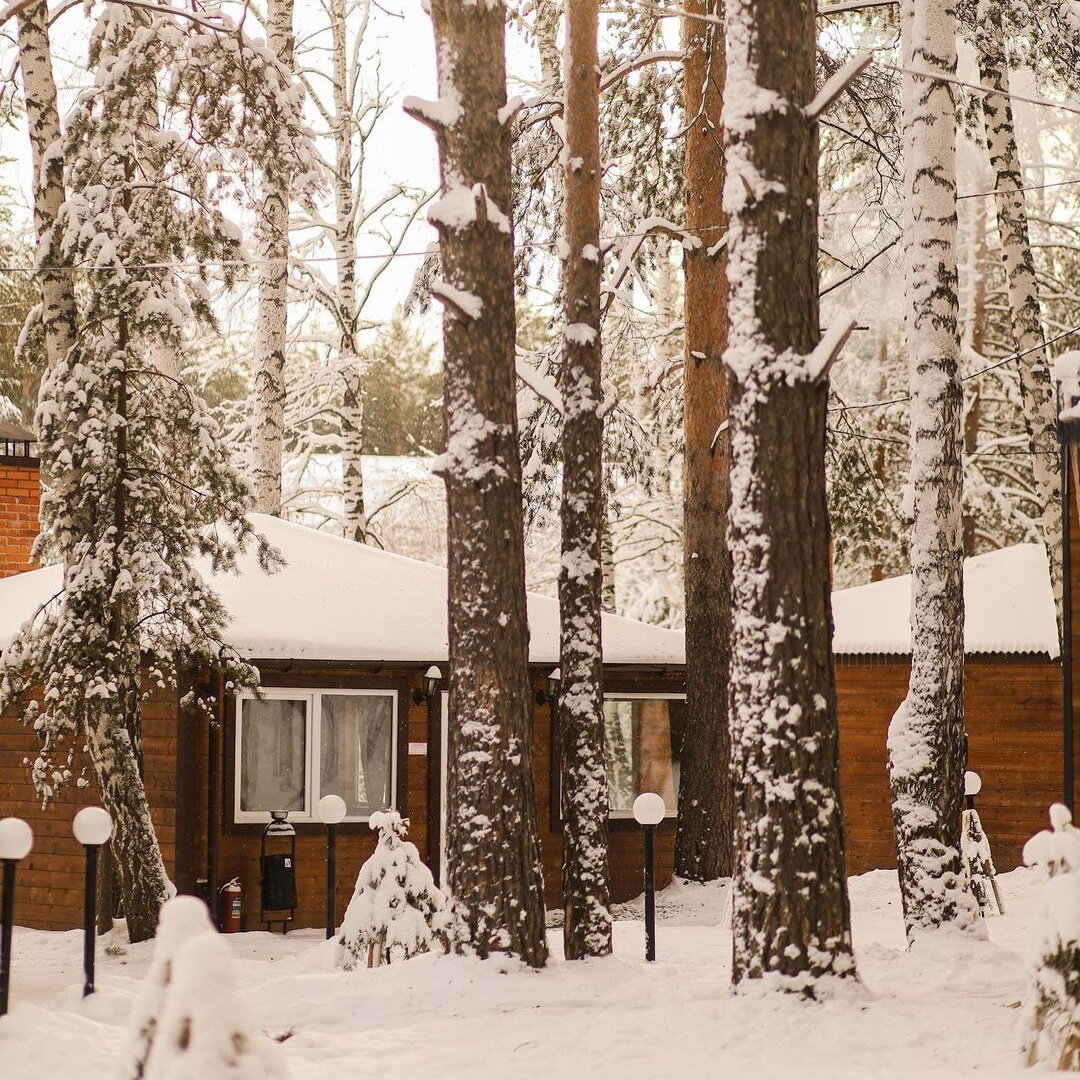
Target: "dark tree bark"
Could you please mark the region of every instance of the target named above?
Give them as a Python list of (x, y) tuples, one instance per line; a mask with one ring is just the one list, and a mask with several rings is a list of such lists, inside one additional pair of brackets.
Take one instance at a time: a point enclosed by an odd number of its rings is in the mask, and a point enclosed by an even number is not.
[(842, 345), (844, 333), (830, 334), (820, 345), (817, 256), (817, 129), (802, 111), (815, 95), (815, 0), (729, 0), (727, 11), (729, 85), (741, 88), (725, 105), (727, 143), (724, 205), (729, 218), (729, 340), (725, 361), (732, 374), (730, 547), (732, 556), (731, 722), (736, 814), (734, 839), (733, 978), (737, 985), (748, 979), (777, 978), (779, 987), (815, 997), (823, 977), (854, 975), (844, 861), (829, 581), (829, 534), (824, 467), (828, 361)]
[(612, 948), (607, 839), (608, 791), (604, 752), (601, 622), (603, 582), (602, 534), (604, 522), (600, 308), (600, 206), (601, 172), (599, 127), (598, 0), (577, 0), (569, 6), (565, 108), (566, 127), (564, 304), (565, 320), (563, 358), (559, 384), (563, 404), (560, 599), (561, 624), (560, 687), (557, 703), (562, 752), (564, 951), (567, 960), (609, 954)]
[(528, 634), (525, 603), (521, 472), (517, 426), (510, 149), (512, 116), (506, 102), (504, 36), (506, 6), (499, 0), (464, 5), (458, 0), (430, 0), (438, 56), (439, 102), (406, 101), (406, 109), (434, 129), (439, 145), (442, 193), (428, 217), (439, 231), (443, 276), (431, 289), (444, 306), (445, 481), (447, 486), (450, 651), (449, 724), (448, 864), (456, 951), (475, 954), (514, 953), (534, 967), (545, 964), (544, 906), (532, 764), (531, 699), (527, 666)]
[[(973, 900), (966, 890), (960, 838), (966, 756), (963, 695), (964, 633), (962, 502), (962, 387), (959, 376), (959, 335), (956, 248), (955, 108), (950, 82), (906, 75), (902, 87), (904, 122), (906, 340), (911, 388), (911, 473), (912, 657), (908, 694), (889, 724), (888, 761), (900, 888), (908, 939), (947, 923), (968, 928), (978, 919)], [(904, 68), (956, 71), (956, 19), (949, 0), (902, 0), (900, 11)]]
[[(727, 289), (725, 252), (718, 244), (722, 237), (724, 172), (721, 115), (726, 72), (723, 28), (696, 18), (683, 19), (684, 52), (683, 77), (686, 130), (685, 167), (687, 232), (700, 242), (685, 253), (684, 474), (684, 567), (686, 618), (687, 727), (680, 757), (680, 784), (675, 853), (675, 874), (696, 881), (707, 881), (731, 874), (732, 796), (726, 686), (729, 673), (731, 571), (726, 539), (728, 500), (728, 437), (718, 432), (728, 415), (728, 387), (722, 359), (727, 339)], [(686, 11), (699, 15), (715, 15), (723, 11), (719, 0), (688, 0)]]

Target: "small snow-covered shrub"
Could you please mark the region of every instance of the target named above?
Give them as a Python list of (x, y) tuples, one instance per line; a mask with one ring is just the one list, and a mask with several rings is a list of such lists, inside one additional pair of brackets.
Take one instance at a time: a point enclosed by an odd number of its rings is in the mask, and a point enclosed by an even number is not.
[(1023, 1049), (1029, 1065), (1044, 1061), (1059, 1070), (1080, 1071), (1080, 831), (1073, 826), (1071, 814), (1065, 806), (1056, 803), (1050, 810), (1052, 829), (1042, 831), (1028, 841), (1023, 852), (1024, 863), (1042, 868), (1050, 879), (1045, 886), (1030, 957), (1031, 977), (1022, 1015)]
[(444, 897), (434, 883), (431, 873), (421, 860), (416, 846), (405, 838), (407, 824), (396, 811), (371, 814), (370, 827), (378, 832), (378, 843), (375, 851), (362, 866), (339, 934), (335, 962), (340, 969), (351, 970), (364, 966), (371, 967), (427, 952), (436, 942), (444, 942)]
[(218, 934), (202, 934), (191, 939), (179, 947), (172, 962), (172, 976), (144, 1073), (145, 1080), (283, 1080), (286, 1074), (280, 1047), (256, 1029), (245, 1004), (236, 991), (229, 948)]
[(216, 934), (205, 903), (195, 897), (178, 895), (162, 906), (155, 938), (154, 956), (140, 992), (133, 1004), (118, 1074), (119, 1080), (139, 1080), (145, 1075), (147, 1060), (156, 1036), (159, 1018), (172, 982), (174, 958), (180, 947), (195, 937)]
[(972, 808), (964, 811), (962, 819), (961, 844), (962, 856), (967, 868), (971, 889), (982, 915), (986, 916), (1003, 914), (995, 878), (996, 874), (989, 841), (977, 810)]

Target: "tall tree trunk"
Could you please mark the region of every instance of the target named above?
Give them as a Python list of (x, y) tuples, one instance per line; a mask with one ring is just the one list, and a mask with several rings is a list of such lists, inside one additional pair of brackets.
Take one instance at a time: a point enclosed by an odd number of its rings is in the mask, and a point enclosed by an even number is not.
[(561, 681), (557, 704), (562, 753), (564, 952), (567, 960), (609, 954), (612, 947), (608, 860), (608, 789), (605, 763), (601, 633), (603, 579), (602, 535), (604, 520), (600, 300), (601, 275), (600, 240), (601, 169), (599, 119), (598, 0), (576, 0), (569, 7), (565, 104), (566, 144), (565, 191), (564, 340), (559, 385), (564, 408), (562, 443), (561, 559), (559, 576)]
[[(970, 307), (968, 321), (971, 348), (980, 357), (984, 355), (986, 344), (987, 314), (987, 245), (986, 240), (988, 209), (983, 199), (975, 199), (973, 211), (973, 235), (970, 247), (970, 275), (969, 298)], [(977, 379), (971, 389), (965, 408), (963, 427), (963, 443), (965, 459), (969, 460), (977, 452), (981, 417), (981, 394), (980, 383)], [(963, 548), (965, 557), (976, 555), (977, 521), (973, 508), (969, 505), (964, 508), (962, 524)]]
[(505, 3), (463, 4), (458, 0), (429, 0), (436, 41), (440, 101), (431, 104), (408, 98), (405, 108), (434, 129), (439, 145), (442, 194), (428, 216), (439, 232), (443, 279), (433, 282), (432, 292), (444, 305), (445, 476), (448, 510), (449, 633), (450, 655), (448, 864), (456, 951), (476, 954), (513, 953), (537, 968), (546, 962), (543, 891), (532, 763), (531, 696), (527, 667), (528, 635), (525, 601), (521, 473), (516, 406), (515, 327), (510, 149), (512, 116), (507, 108), (504, 41)]
[[(24, 11), (18, 18), (18, 44), (33, 168), (33, 205), (38, 264), (47, 268), (63, 266), (65, 261), (62, 251), (58, 214), (65, 197), (63, 149), (50, 44), (47, 27), (48, 5), (43, 2)], [(76, 337), (77, 315), (73, 283), (70, 273), (45, 269), (39, 275), (42, 297), (42, 317), (48, 363), (52, 365), (66, 356)]]
[[(285, 351), (287, 324), (289, 235), (289, 191), (286, 183), (266, 187), (258, 228), (260, 261), (256, 337), (251, 477), (256, 511), (277, 516), (282, 512), (282, 460), (284, 435), (285, 379)], [(291, 70), (293, 66), (293, 0), (268, 0), (267, 11), (268, 45), (279, 61)]]
[(742, 89), (725, 103), (727, 142), (724, 205), (729, 221), (729, 341), (724, 361), (731, 372), (731, 499), (728, 525), (732, 567), (731, 685), (730, 709), (735, 810), (733, 936), (733, 981), (774, 977), (782, 987), (814, 997), (822, 977), (854, 975), (844, 860), (829, 580), (829, 530), (825, 478), (827, 376), (820, 354), (817, 253), (817, 128), (802, 111), (815, 95), (815, 0), (728, 0), (727, 13), (729, 83)]
[[(908, 694), (891, 721), (888, 738), (888, 762), (902, 901), (909, 942), (921, 931), (950, 923), (969, 925), (975, 912), (965, 888), (960, 836), (966, 753), (963, 706), (964, 622), (962, 520), (962, 392), (958, 364), (960, 350), (956, 250), (955, 110), (950, 83), (905, 74), (903, 94), (904, 111), (906, 334), (911, 385), (912, 599), (912, 658)], [(950, 0), (901, 0), (902, 64), (906, 69), (956, 71), (956, 18)]]
[(362, 543), (368, 538), (362, 467), (363, 441), (363, 380), (356, 339), (358, 321), (356, 275), (356, 198), (353, 175), (353, 139), (354, 131), (347, 44), (345, 0), (330, 0), (332, 47), (335, 158), (334, 176), (335, 216), (334, 242), (337, 270), (338, 365), (343, 381), (341, 420), (344, 536)]
[(728, 500), (728, 438), (717, 433), (727, 417), (728, 387), (722, 359), (727, 337), (726, 254), (713, 251), (722, 235), (718, 227), (723, 221), (722, 95), (726, 73), (723, 28), (691, 15), (717, 15), (722, 10), (719, 0), (688, 0), (683, 26), (683, 78), (686, 125), (685, 172), (688, 232), (701, 243), (685, 252), (684, 473), (684, 566), (686, 621), (687, 726), (680, 757), (680, 784), (675, 853), (675, 874), (698, 882), (731, 875), (732, 796), (727, 701), (722, 688), (728, 684), (731, 587), (726, 535)]
[(1063, 529), (1055, 389), (1051, 378), (1042, 323), (1038, 286), (1030, 241), (1023, 176), (1009, 96), (1009, 74), (1001, 26), (995, 23), (993, 6), (984, 1), (979, 5), (978, 34), (980, 81), (999, 93), (983, 95), (986, 145), (993, 177), (1002, 262), (1005, 270), (1013, 341), (1019, 360), (1020, 385), (1031, 451), (1036, 498), (1040, 507), (1043, 538), (1047, 551), (1060, 637), (1062, 632), (1063, 564)]

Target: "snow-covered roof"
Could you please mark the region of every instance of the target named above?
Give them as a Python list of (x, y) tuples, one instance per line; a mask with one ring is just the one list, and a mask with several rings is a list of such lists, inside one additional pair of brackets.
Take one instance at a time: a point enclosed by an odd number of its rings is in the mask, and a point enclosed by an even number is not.
[[(1059, 651), (1055, 610), (1045, 549), (1040, 544), (1020, 544), (967, 559), (964, 570), (965, 592), (965, 648), (967, 653), (1041, 653), (1057, 658)], [(839, 654), (907, 654), (910, 650), (910, 626), (911, 576), (907, 575), (833, 593), (834, 651)]]
[[(253, 525), (284, 555), (287, 565), (273, 576), (264, 574), (252, 553), (241, 557), (238, 574), (210, 574), (210, 582), (232, 615), (228, 640), (247, 658), (381, 662), (441, 661), (447, 659), (446, 569), (267, 516), (252, 515)], [(965, 566), (966, 648), (969, 653), (1040, 653), (1056, 658), (1059, 648), (1045, 551), (1041, 545), (1023, 544), (968, 559)], [(910, 651), (910, 575), (834, 592), (834, 650), (841, 655), (904, 654)], [(683, 633), (605, 614), (603, 629), (604, 659), (609, 664), (681, 665), (685, 658)], [(59, 591), (62, 576), (57, 566), (0, 579), (0, 643), (8, 643), (36, 607)], [(536, 664), (558, 663), (558, 605), (555, 598), (529, 593), (530, 660)]]
[[(229, 642), (248, 658), (377, 662), (441, 661), (447, 659), (447, 570), (268, 516), (252, 515), (253, 526), (285, 557), (286, 567), (270, 576), (262, 572), (253, 553), (240, 557), (238, 574), (208, 574), (209, 581), (232, 616), (227, 635)], [(681, 665), (684, 650), (682, 633), (606, 614), (603, 623), (604, 660), (611, 664)], [(37, 605), (53, 596), (61, 586), (60, 568), (49, 567), (0, 580), (0, 642), (9, 642)], [(559, 663), (559, 607), (556, 599), (529, 593), (530, 661), (537, 664)]]

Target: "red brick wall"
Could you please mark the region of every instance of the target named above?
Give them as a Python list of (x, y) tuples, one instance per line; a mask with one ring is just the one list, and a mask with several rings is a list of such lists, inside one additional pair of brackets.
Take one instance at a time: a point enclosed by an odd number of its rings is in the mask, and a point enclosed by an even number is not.
[(31, 548), (39, 530), (38, 517), (40, 492), (37, 460), (4, 458), (0, 457), (0, 579), (32, 568), (29, 562)]

